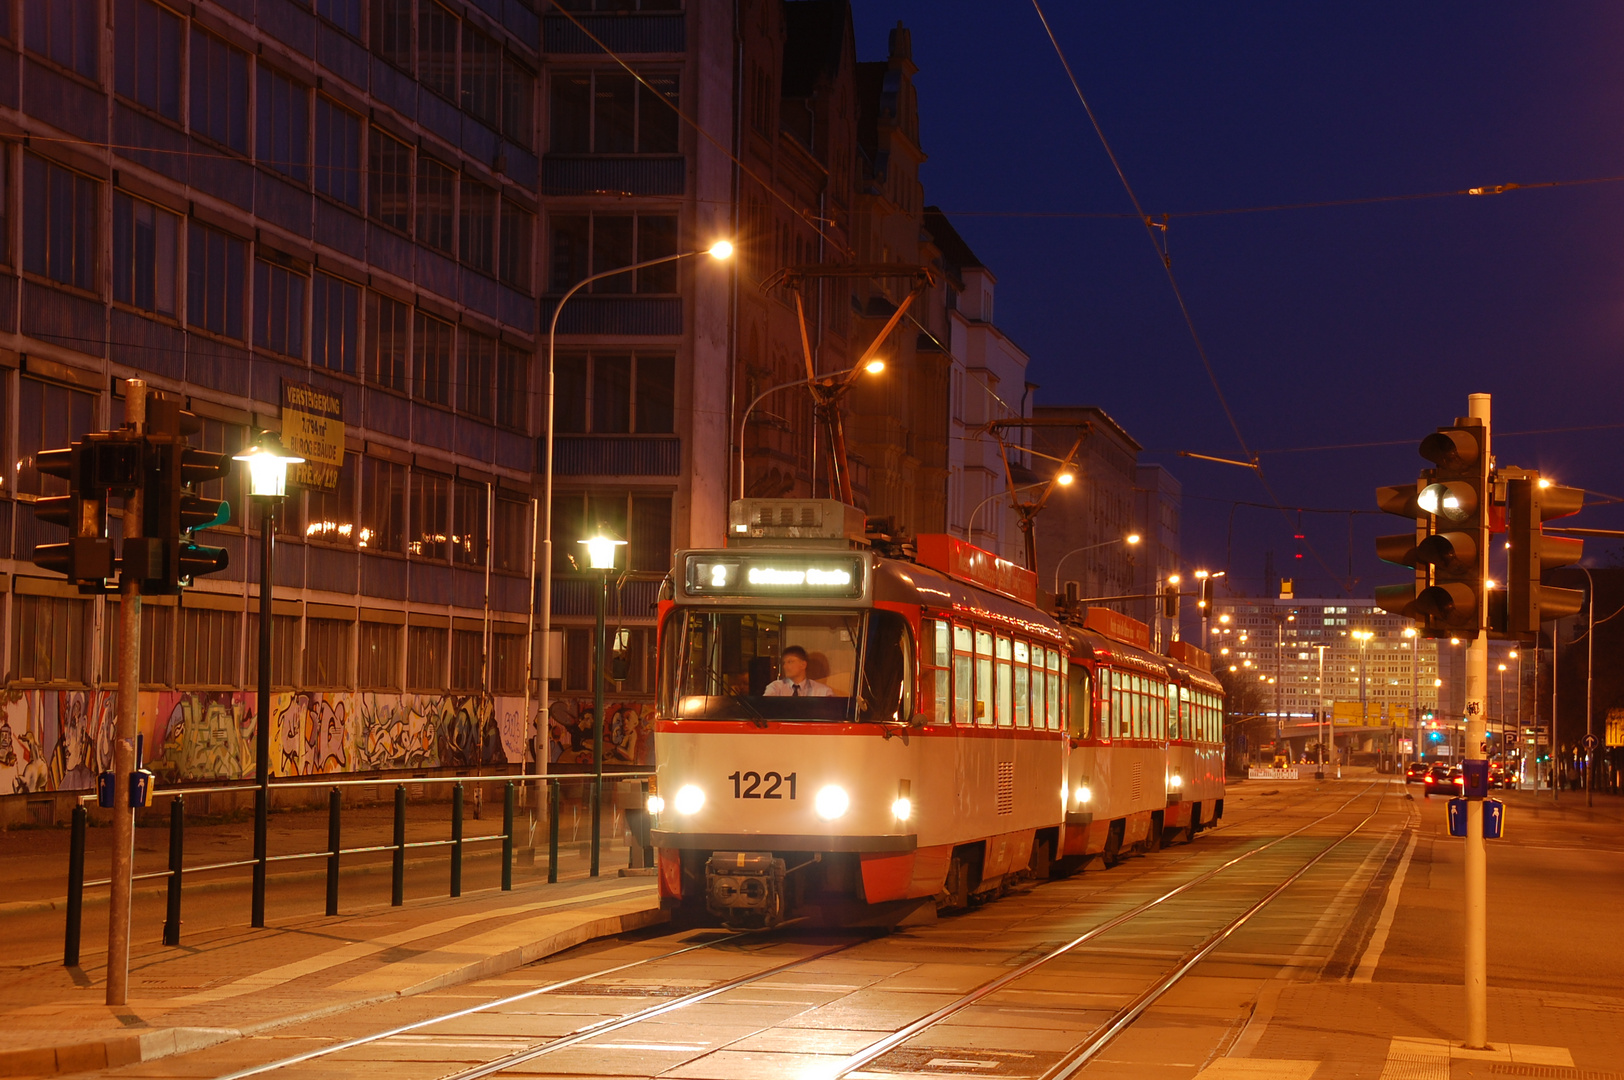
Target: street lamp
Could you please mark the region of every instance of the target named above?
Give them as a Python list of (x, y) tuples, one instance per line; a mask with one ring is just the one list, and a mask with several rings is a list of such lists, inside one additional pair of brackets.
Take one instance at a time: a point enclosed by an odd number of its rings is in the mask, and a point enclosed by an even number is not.
[(596, 535), (578, 542), (585, 547), (590, 569), (601, 574), (596, 614), (596, 659), (594, 679), (593, 777), (591, 816), (592, 823), (589, 876), (598, 877), (600, 865), (600, 831), (603, 777), (603, 742), (605, 701), (604, 676), (606, 660), (606, 612), (609, 580), (614, 571), (619, 547), (626, 546), (626, 541), (607, 536), (600, 530)]
[[(709, 247), (651, 259), (590, 275), (570, 287), (555, 304), (549, 323), (544, 416), (543, 491), (540, 501), (542, 566), (541, 593), (538, 599), (541, 610), (541, 676), (538, 688), (538, 732), (546, 732), (549, 707), (549, 689), (546, 674), (551, 665), (552, 515), (555, 442), (555, 374), (556, 333), (560, 314), (569, 300), (584, 287), (598, 280), (699, 255), (708, 255), (719, 261), (725, 261), (734, 255), (734, 245), (726, 239), (719, 239)], [(528, 675), (533, 678), (535, 649), (526, 648), (527, 664), (532, 665)]]
[(258, 589), (259, 605), (259, 626), (256, 716), (255, 721), (255, 777), (256, 785), (251, 926), (264, 927), (268, 844), (268, 830), (272, 641), (273, 627), (274, 553), (277, 511), (285, 495), (287, 467), (306, 460), (285, 450), (276, 433), (263, 432), (258, 442), (232, 458), (248, 465), (250, 495), (261, 502), (261, 577)]
[(1352, 636), (1359, 642), (1360, 650), (1360, 687), (1361, 727), (1368, 727), (1367, 687), (1366, 672), (1366, 649), (1368, 641), (1374, 636), (1372, 630), (1352, 630)]
[(1422, 735), (1418, 691), (1419, 651), (1419, 631), (1413, 626), (1404, 628), (1403, 635), (1408, 641), (1411, 651), (1412, 683), (1412, 692), (1411, 709), (1415, 735), (1412, 747), (1412, 760), (1420, 761)]
[(1131, 546), (1139, 544), (1142, 538), (1136, 533), (1130, 533), (1126, 536), (1076, 548), (1062, 555), (1056, 566), (1054, 580), (1054, 593), (1058, 595), (1060, 588), (1060, 569), (1065, 560), (1074, 555), (1119, 543), (1123, 543)]
[(744, 462), (745, 458), (745, 434), (750, 414), (766, 397), (785, 389), (822, 383), (832, 384), (837, 380), (851, 382), (860, 374), (878, 375), (885, 370), (885, 362), (878, 358), (874, 358), (861, 365), (827, 374), (779, 383), (761, 392), (746, 406), (741, 416), (738, 435), (738, 468), (739, 498), (745, 498)]

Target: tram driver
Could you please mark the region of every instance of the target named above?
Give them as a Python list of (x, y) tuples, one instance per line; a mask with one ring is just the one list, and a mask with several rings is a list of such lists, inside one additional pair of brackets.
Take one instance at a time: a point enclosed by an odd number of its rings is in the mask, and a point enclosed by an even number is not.
[(762, 696), (777, 697), (833, 697), (833, 692), (829, 686), (810, 677), (808, 673), (808, 655), (806, 650), (798, 645), (790, 645), (783, 650), (780, 665), (781, 677), (767, 684)]

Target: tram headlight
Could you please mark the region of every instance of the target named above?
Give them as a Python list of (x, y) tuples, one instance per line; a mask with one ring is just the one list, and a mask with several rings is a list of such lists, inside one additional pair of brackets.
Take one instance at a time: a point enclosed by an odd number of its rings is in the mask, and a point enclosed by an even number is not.
[(827, 785), (817, 792), (814, 801), (814, 808), (817, 815), (825, 821), (832, 821), (844, 815), (850, 807), (849, 794), (839, 785)]
[(674, 800), (674, 805), (677, 812), (686, 815), (692, 815), (701, 809), (705, 801), (705, 794), (698, 786), (690, 784), (682, 787), (677, 791)]
[(912, 810), (911, 799), (905, 796), (896, 798), (892, 806), (894, 817), (900, 821), (908, 821), (911, 817)]
[(647, 799), (646, 804), (647, 813), (657, 815), (663, 812), (665, 804), (663, 798), (655, 794), (650, 794)]
[(1091, 800), (1092, 794), (1090, 788), (1086, 785), (1079, 785), (1074, 792), (1074, 799), (1080, 805), (1086, 804)]

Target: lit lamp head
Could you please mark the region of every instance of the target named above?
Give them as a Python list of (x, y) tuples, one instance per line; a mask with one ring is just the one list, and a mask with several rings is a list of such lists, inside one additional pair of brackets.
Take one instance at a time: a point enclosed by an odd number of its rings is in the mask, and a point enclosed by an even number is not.
[(1054, 478), (1058, 485), (1063, 487), (1071, 485), (1074, 481), (1075, 477), (1073, 473), (1069, 471), (1062, 471)]
[(708, 250), (708, 254), (719, 260), (729, 259), (734, 253), (734, 246), (731, 241), (724, 239), (715, 242)]
[(1130, 533), (1124, 538), (1126, 543), (1131, 546), (1140, 543), (1141, 539), (1140, 535), (1136, 533)]
[(604, 571), (615, 569), (617, 547), (625, 546), (626, 542), (601, 534), (578, 542), (586, 548), (590, 569)]
[(285, 496), (287, 471), (289, 466), (303, 463), (305, 459), (286, 451), (275, 433), (266, 431), (256, 443), (233, 457), (235, 461), (247, 462), (249, 470), (251, 495), (266, 498), (277, 498)]
[(876, 375), (882, 373), (885, 369), (885, 361), (879, 358), (875, 358), (868, 361), (864, 366), (863, 370), (872, 375)]

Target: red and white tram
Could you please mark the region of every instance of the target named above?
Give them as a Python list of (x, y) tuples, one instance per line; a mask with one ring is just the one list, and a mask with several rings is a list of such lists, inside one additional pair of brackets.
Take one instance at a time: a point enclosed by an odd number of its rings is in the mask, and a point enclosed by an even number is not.
[(886, 557), (868, 546), (861, 511), (825, 500), (740, 500), (733, 505), (726, 549), (681, 551), (661, 603), (655, 787), (650, 798), (662, 901), (696, 916), (707, 913), (731, 925), (769, 925), (795, 915), (841, 924), (894, 924), (923, 909), (961, 907), (997, 892), (1011, 875), (1075, 869), (1091, 854), (1114, 860), (1126, 849), (1211, 823), (1222, 813), (1221, 693), (1199, 650), (1182, 646), (1176, 660), (1150, 653), (1144, 624), (1096, 608), (1076, 627), (1041, 609), (1035, 574), (949, 536), (919, 536), (912, 559)]

